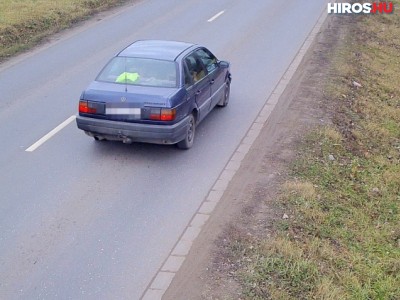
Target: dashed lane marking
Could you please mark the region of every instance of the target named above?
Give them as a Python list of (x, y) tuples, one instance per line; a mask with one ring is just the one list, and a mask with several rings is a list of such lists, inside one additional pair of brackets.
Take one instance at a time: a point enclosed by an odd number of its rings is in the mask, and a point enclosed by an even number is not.
[(25, 150), (27, 152), (32, 152), (34, 151), (43, 144), (68, 125), (77, 118), (75, 117), (77, 116), (73, 115), (52, 130), (40, 139), (35, 143)]
[(226, 10), (223, 10), (221, 11), (206, 21), (208, 22), (212, 22), (222, 15), (225, 11)]
[[(205, 200), (203, 201), (173, 249), (148, 286), (141, 298), (143, 300), (161, 300), (163, 296), (179, 270), (189, 252), (194, 241), (201, 232), (201, 230), (209, 218), (228, 187), (229, 183), (235, 174), (239, 169), (242, 161), (248, 152), (272, 113), (280, 97), (283, 93), (300, 64), (307, 51), (320, 30), (327, 16), (325, 8), (317, 22), (288, 68), (271, 94), (242, 141), (221, 173)], [(207, 21), (211, 22), (220, 16), (225, 11), (222, 11)]]

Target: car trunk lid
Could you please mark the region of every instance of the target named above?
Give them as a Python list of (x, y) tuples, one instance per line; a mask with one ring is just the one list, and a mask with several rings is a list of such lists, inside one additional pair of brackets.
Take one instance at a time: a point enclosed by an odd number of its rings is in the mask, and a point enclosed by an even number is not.
[(166, 108), (170, 106), (169, 99), (179, 90), (175, 88), (140, 86), (100, 82), (94, 81), (84, 93), (83, 96), (84, 100), (103, 104), (104, 108), (102, 114), (104, 118), (112, 120), (129, 121), (138, 121), (142, 120), (147, 111), (153, 107)]

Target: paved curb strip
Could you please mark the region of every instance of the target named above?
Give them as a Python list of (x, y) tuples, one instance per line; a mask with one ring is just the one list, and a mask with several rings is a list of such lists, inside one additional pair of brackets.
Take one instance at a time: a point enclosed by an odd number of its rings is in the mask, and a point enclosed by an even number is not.
[(268, 120), (280, 97), (298, 68), (302, 60), (321, 28), (328, 14), (324, 9), (317, 22), (296, 56), (282, 77), (252, 125), (220, 175), (206, 198), (203, 202), (179, 240), (157, 274), (152, 281), (141, 298), (143, 300), (157, 300), (161, 299), (171, 283), (175, 275), (179, 270), (189, 252), (194, 241), (200, 233), (203, 226), (207, 221), (227, 188), (231, 179), (239, 169), (242, 161), (259, 135), (264, 125)]

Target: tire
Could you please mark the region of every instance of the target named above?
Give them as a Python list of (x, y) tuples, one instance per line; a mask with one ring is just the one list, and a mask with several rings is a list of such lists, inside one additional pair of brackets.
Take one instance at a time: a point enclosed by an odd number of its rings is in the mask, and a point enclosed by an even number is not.
[(196, 121), (192, 113), (189, 117), (188, 127), (187, 130), (185, 138), (181, 141), (177, 143), (177, 147), (181, 149), (190, 149), (193, 145), (195, 135), (196, 127)]
[(217, 106), (221, 107), (225, 107), (227, 106), (229, 102), (230, 92), (230, 82), (227, 80), (225, 83), (224, 95), (220, 102), (218, 102)]

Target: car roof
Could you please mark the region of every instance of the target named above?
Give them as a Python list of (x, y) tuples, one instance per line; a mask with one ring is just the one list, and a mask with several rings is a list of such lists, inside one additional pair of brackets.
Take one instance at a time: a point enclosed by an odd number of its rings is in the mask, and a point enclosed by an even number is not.
[(174, 61), (179, 55), (187, 50), (192, 47), (197, 46), (194, 44), (183, 42), (174, 41), (158, 40), (140, 40), (135, 42), (128, 46), (120, 52), (119, 52), (117, 56), (136, 57), (146, 58), (150, 58)]

